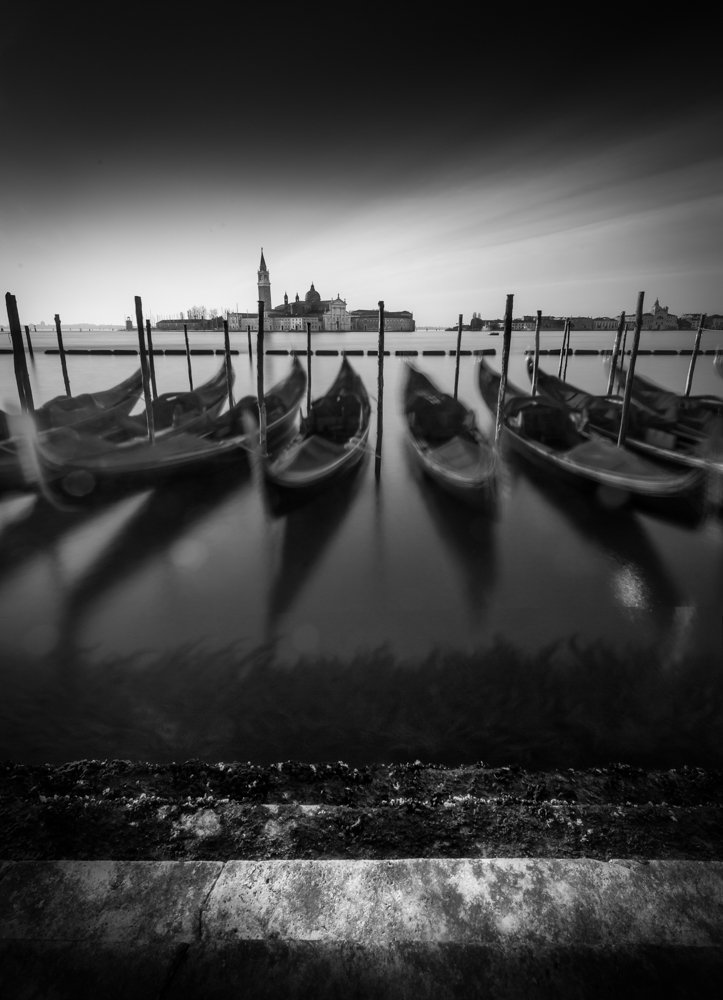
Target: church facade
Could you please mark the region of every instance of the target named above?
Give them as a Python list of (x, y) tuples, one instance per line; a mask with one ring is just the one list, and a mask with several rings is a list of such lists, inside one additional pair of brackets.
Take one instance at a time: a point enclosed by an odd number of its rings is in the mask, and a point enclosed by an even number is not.
[[(338, 332), (378, 329), (378, 310), (348, 310), (346, 301), (337, 293), (335, 298), (323, 299), (312, 283), (302, 300), (297, 292), (293, 301), (285, 293), (281, 305), (272, 305), (270, 274), (266, 264), (262, 247), (259, 268), (257, 274), (258, 300), (264, 303), (264, 330), (276, 332), (306, 331), (308, 326), (312, 332)], [(229, 330), (258, 330), (258, 312), (238, 312), (228, 314)], [(408, 311), (388, 313), (385, 309), (385, 328), (389, 330), (415, 330), (413, 315)]]

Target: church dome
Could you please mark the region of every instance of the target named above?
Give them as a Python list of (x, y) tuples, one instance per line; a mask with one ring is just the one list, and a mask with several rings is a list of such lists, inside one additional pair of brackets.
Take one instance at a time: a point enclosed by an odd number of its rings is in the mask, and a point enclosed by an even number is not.
[(309, 290), (305, 296), (305, 303), (307, 307), (316, 307), (321, 301), (321, 295), (315, 290), (313, 282), (312, 283)]

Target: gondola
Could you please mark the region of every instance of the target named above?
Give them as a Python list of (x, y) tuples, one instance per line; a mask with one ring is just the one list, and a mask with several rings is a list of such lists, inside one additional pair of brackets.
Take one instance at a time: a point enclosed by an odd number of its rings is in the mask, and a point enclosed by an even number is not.
[[(37, 444), (36, 450), (43, 483), (67, 496), (80, 499), (107, 489), (138, 488), (153, 486), (180, 475), (207, 474), (214, 469), (243, 461), (256, 444), (259, 431), (252, 429), (256, 423), (258, 410), (256, 398), (248, 395), (215, 418), (207, 417), (191, 431), (184, 426), (151, 441), (134, 439), (110, 446), (106, 441), (66, 429), (64, 440), (56, 437), (52, 445), (43, 440)], [(295, 357), (289, 374), (264, 396), (268, 411), (267, 440), (277, 445), (287, 437), (296, 418), (306, 385), (306, 371)]]
[(369, 397), (363, 382), (345, 356), (336, 378), (326, 394), (311, 403), (310, 411), (301, 423), (300, 431), (287, 446), (263, 463), (266, 482), (286, 497), (306, 495), (326, 487), (349, 473), (359, 465), (367, 450), (371, 409)]
[[(216, 418), (228, 399), (228, 379), (225, 365), (221, 365), (214, 375), (195, 390), (165, 393), (158, 396), (152, 403), (153, 424), (157, 436), (174, 435), (183, 431), (196, 434)], [(108, 445), (129, 441), (145, 442), (148, 433), (146, 411), (131, 416), (116, 409), (108, 409), (69, 426), (71, 430), (85, 437), (92, 436), (96, 441), (87, 445), (100, 451), (96, 444), (104, 442)], [(22, 434), (0, 441), (0, 492), (21, 491), (31, 487), (37, 475), (33, 462), (29, 460), (27, 435)], [(68, 439), (68, 426), (38, 430), (37, 422), (33, 418), (28, 425), (33, 436), (37, 435), (37, 443), (51, 449), (57, 445), (64, 447)], [(236, 375), (231, 371), (232, 384)]]
[[(106, 390), (72, 396), (57, 396), (34, 409), (34, 422), (39, 431), (51, 428), (73, 426), (77, 428), (92, 427), (93, 423), (129, 414), (140, 398), (143, 388), (142, 374), (140, 367), (132, 375)], [(6, 440), (12, 436), (12, 416), (0, 410), (0, 440)]]
[[(208, 380), (194, 389), (162, 393), (152, 400), (152, 408), (154, 431), (159, 434), (180, 430), (195, 433), (197, 428), (204, 426), (208, 420), (216, 417), (224, 407), (235, 382), (235, 371), (231, 368), (229, 385), (229, 374), (225, 361)], [(145, 437), (149, 431), (145, 409), (140, 413), (119, 419), (106, 427), (98, 427), (92, 430), (109, 441), (118, 442)]]
[[(634, 372), (631, 390), (631, 399), (685, 428), (689, 434), (702, 438), (706, 437), (717, 418), (723, 416), (723, 398), (713, 395), (695, 395), (685, 396), (664, 388), (649, 378)], [(625, 389), (628, 372), (616, 364), (614, 375), (615, 383), (622, 393)]]
[[(697, 433), (692, 433), (687, 425), (664, 417), (644, 405), (639, 405), (631, 398), (625, 441), (626, 447), (654, 459), (682, 466), (723, 474), (723, 455), (721, 437), (723, 433), (723, 417), (718, 418), (716, 435), (716, 421), (709, 422), (709, 436), (703, 438)], [(588, 393), (538, 368), (537, 388), (542, 395), (565, 405), (580, 414), (587, 428), (607, 438), (618, 441), (623, 401), (621, 396), (607, 396)], [(534, 361), (528, 355), (527, 368), (531, 382), (534, 376)]]
[[(667, 515), (694, 518), (700, 513), (705, 475), (700, 469), (687, 470), (672, 464), (652, 460), (586, 431), (581, 417), (562, 404), (539, 395), (532, 396), (513, 385), (508, 385), (503, 404), (501, 431), (503, 445), (542, 474), (592, 492), (606, 509), (635, 505)], [(483, 357), (478, 362), (478, 383), (483, 399), (495, 415), (501, 375), (491, 368)]]
[(427, 477), (452, 496), (467, 503), (476, 504), (490, 501), (494, 495), (496, 463), (496, 452), (485, 435), (479, 429), (473, 412), (452, 396), (441, 391), (425, 374), (408, 362), (403, 387), (403, 403), (408, 443), (418, 465)]

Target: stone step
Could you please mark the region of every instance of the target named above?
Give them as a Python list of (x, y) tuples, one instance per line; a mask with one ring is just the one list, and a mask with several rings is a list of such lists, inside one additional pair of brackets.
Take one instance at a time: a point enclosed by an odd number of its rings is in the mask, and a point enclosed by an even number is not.
[(201, 862), (56, 861), (0, 865), (0, 974), (4, 999), (39, 996), (166, 998), (211, 997), (388, 997), (443, 1000), (462, 997), (523, 998), (639, 996), (717, 998), (723, 979), (723, 862), (678, 861), (637, 862), (514, 858), (438, 860), (409, 858), (383, 861), (304, 860)]

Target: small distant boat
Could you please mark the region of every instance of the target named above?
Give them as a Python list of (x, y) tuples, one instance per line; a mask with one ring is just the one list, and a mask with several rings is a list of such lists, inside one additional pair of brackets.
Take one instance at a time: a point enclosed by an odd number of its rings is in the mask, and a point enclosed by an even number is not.
[[(586, 432), (578, 415), (562, 404), (539, 395), (533, 396), (508, 383), (504, 399), (501, 432), (504, 445), (546, 476), (593, 492), (600, 503), (608, 509), (634, 504), (673, 516), (695, 517), (699, 514), (705, 477), (701, 470), (682, 470), (673, 464), (655, 461)], [(483, 357), (478, 360), (478, 382), (483, 399), (495, 415), (501, 376), (490, 367)]]
[(309, 414), (302, 421), (299, 432), (290, 443), (275, 456), (264, 462), (266, 482), (288, 495), (310, 494), (331, 484), (357, 467), (366, 453), (371, 411), (369, 396), (362, 380), (345, 355), (335, 380), (326, 393), (312, 402)]
[[(35, 408), (33, 416), (35, 425), (38, 430), (72, 426), (78, 428), (89, 427), (100, 418), (101, 423), (129, 414), (139, 399), (143, 390), (142, 374), (140, 367), (132, 375), (106, 390), (72, 396), (58, 396)], [(6, 412), (0, 411), (0, 440), (6, 440), (12, 436), (11, 426), (13, 421)]]
[(419, 466), (427, 476), (449, 494), (467, 503), (474, 504), (490, 500), (494, 494), (496, 467), (496, 451), (479, 429), (473, 412), (452, 396), (443, 392), (423, 373), (408, 362), (403, 389), (403, 404), (407, 430), (407, 438)]
[[(258, 411), (256, 397), (248, 396), (214, 419), (207, 413), (201, 423), (196, 423), (194, 433), (184, 425), (158, 438), (152, 443), (146, 439), (133, 439), (112, 445), (96, 437), (80, 434), (66, 428), (64, 440), (39, 441), (36, 448), (44, 482), (75, 498), (83, 498), (104, 489), (149, 487), (178, 476), (210, 471), (222, 466), (246, 461), (249, 452), (256, 446), (258, 431), (249, 430), (243, 415), (249, 416), (252, 426), (256, 423)], [(290, 373), (264, 396), (270, 416), (267, 426), (267, 440), (276, 443), (285, 439), (298, 413), (306, 385), (306, 372), (295, 357)]]

